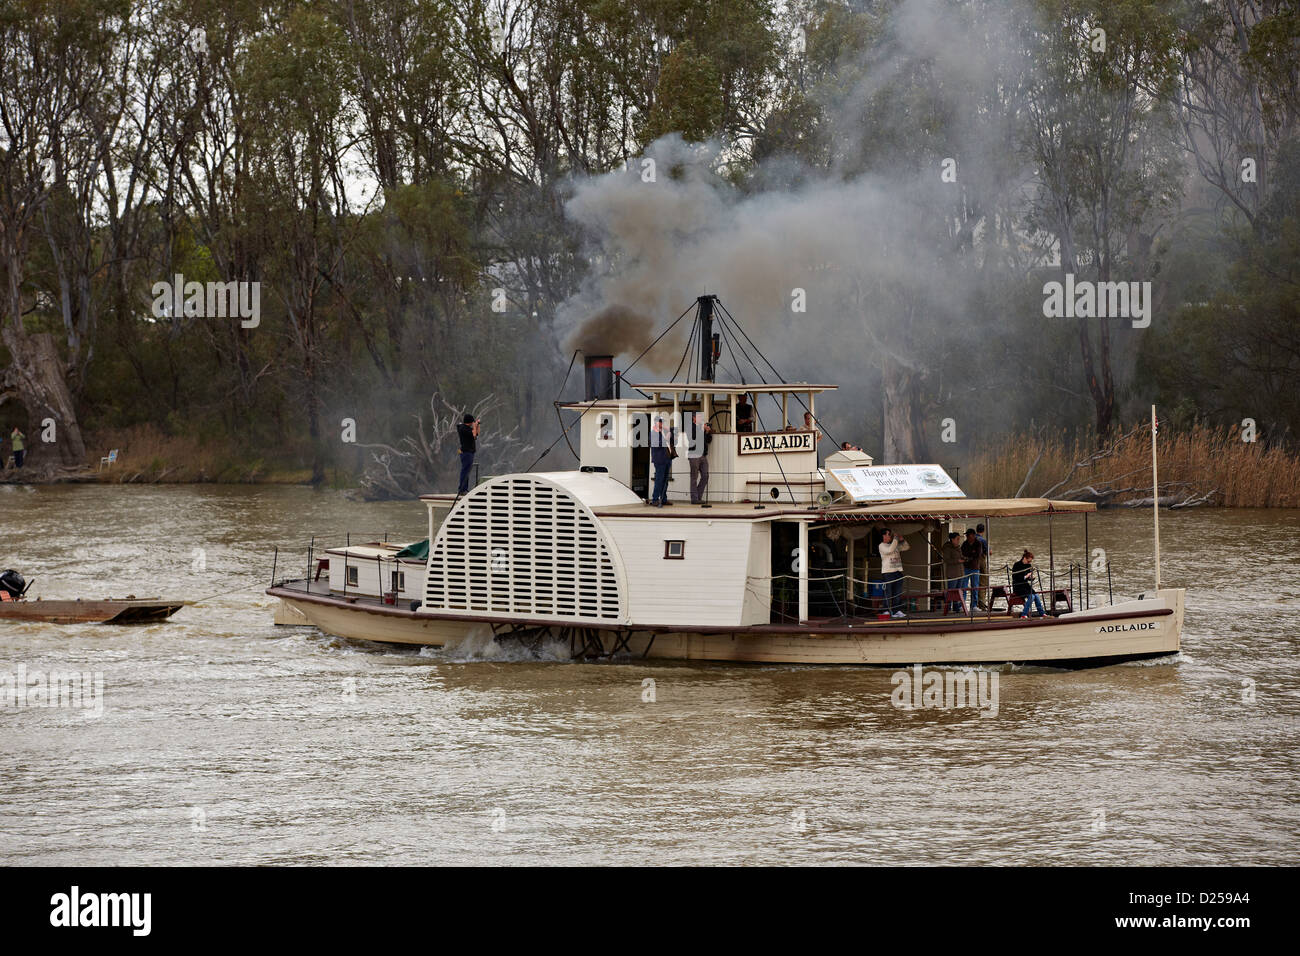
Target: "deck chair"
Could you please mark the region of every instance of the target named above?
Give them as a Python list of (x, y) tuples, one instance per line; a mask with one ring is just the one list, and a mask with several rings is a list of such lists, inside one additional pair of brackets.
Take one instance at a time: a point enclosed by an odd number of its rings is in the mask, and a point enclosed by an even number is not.
[(1047, 608), (1049, 613), (1055, 613), (1059, 602), (1065, 604), (1066, 613), (1072, 612), (1072, 602), (1069, 590), (1065, 588), (1056, 588), (1051, 593), (1051, 601)]
[(966, 596), (969, 592), (964, 592), (959, 588), (949, 588), (944, 591), (944, 595), (942, 605), (942, 613), (944, 617), (950, 613), (949, 608), (952, 603), (958, 604), (962, 610), (954, 613), (959, 613), (965, 617), (967, 610)]
[(1002, 599), (1006, 605), (1005, 610), (1007, 614), (1011, 614), (1013, 609), (1017, 606), (1024, 606), (1024, 596), (1013, 594), (1009, 587), (1002, 585), (992, 585), (989, 603), (990, 612), (996, 609), (995, 604), (997, 600)]

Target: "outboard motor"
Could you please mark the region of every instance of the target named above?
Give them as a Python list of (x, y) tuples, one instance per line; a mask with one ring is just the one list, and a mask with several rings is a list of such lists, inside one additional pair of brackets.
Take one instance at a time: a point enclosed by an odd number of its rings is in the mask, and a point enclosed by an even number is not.
[(5, 570), (0, 575), (0, 590), (6, 593), (8, 600), (17, 600), (23, 597), (26, 590), (27, 584), (22, 575), (13, 570)]

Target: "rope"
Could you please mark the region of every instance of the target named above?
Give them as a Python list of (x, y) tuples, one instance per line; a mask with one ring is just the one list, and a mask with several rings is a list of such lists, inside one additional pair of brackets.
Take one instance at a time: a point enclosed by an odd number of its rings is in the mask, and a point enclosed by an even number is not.
[[(261, 583), (254, 583), (209, 595), (195, 600), (185, 602), (187, 606), (199, 606), (206, 602), (215, 598), (237, 593), (255, 588), (262, 587)], [(255, 578), (247, 578), (247, 580), (254, 581), (261, 581), (260, 575)]]
[(684, 312), (657, 337), (628, 365), (623, 370), (624, 376), (633, 367), (683, 318), (695, 307), (695, 303), (687, 308)]
[[(572, 355), (566, 374), (558, 391), (553, 406), (557, 415), (557, 422), (563, 429), (563, 423), (559, 408), (559, 404), (576, 359), (579, 349), (575, 349)], [(579, 458), (578, 454), (567, 437), (567, 430), (563, 430), (562, 435), (566, 441), (571, 453), (577, 459)]]

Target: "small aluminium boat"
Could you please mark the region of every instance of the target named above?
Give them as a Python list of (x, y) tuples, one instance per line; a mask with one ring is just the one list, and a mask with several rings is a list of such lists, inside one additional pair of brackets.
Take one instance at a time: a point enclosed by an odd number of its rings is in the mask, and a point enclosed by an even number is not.
[(123, 624), (150, 623), (164, 620), (184, 606), (185, 601), (156, 598), (137, 598), (133, 595), (122, 598), (59, 600), (26, 599), (26, 594), (33, 582), (26, 582), (22, 575), (12, 570), (7, 570), (0, 574), (0, 621), (7, 620), (63, 624), (84, 623)]

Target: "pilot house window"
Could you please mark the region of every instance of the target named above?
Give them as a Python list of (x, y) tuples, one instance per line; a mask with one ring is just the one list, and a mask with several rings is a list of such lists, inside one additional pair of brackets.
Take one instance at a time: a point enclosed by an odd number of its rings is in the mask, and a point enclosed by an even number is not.
[(684, 540), (666, 540), (664, 558), (667, 559), (684, 559)]
[(359, 569), (353, 565), (346, 568), (346, 583), (350, 586), (357, 586), (359, 582)]

